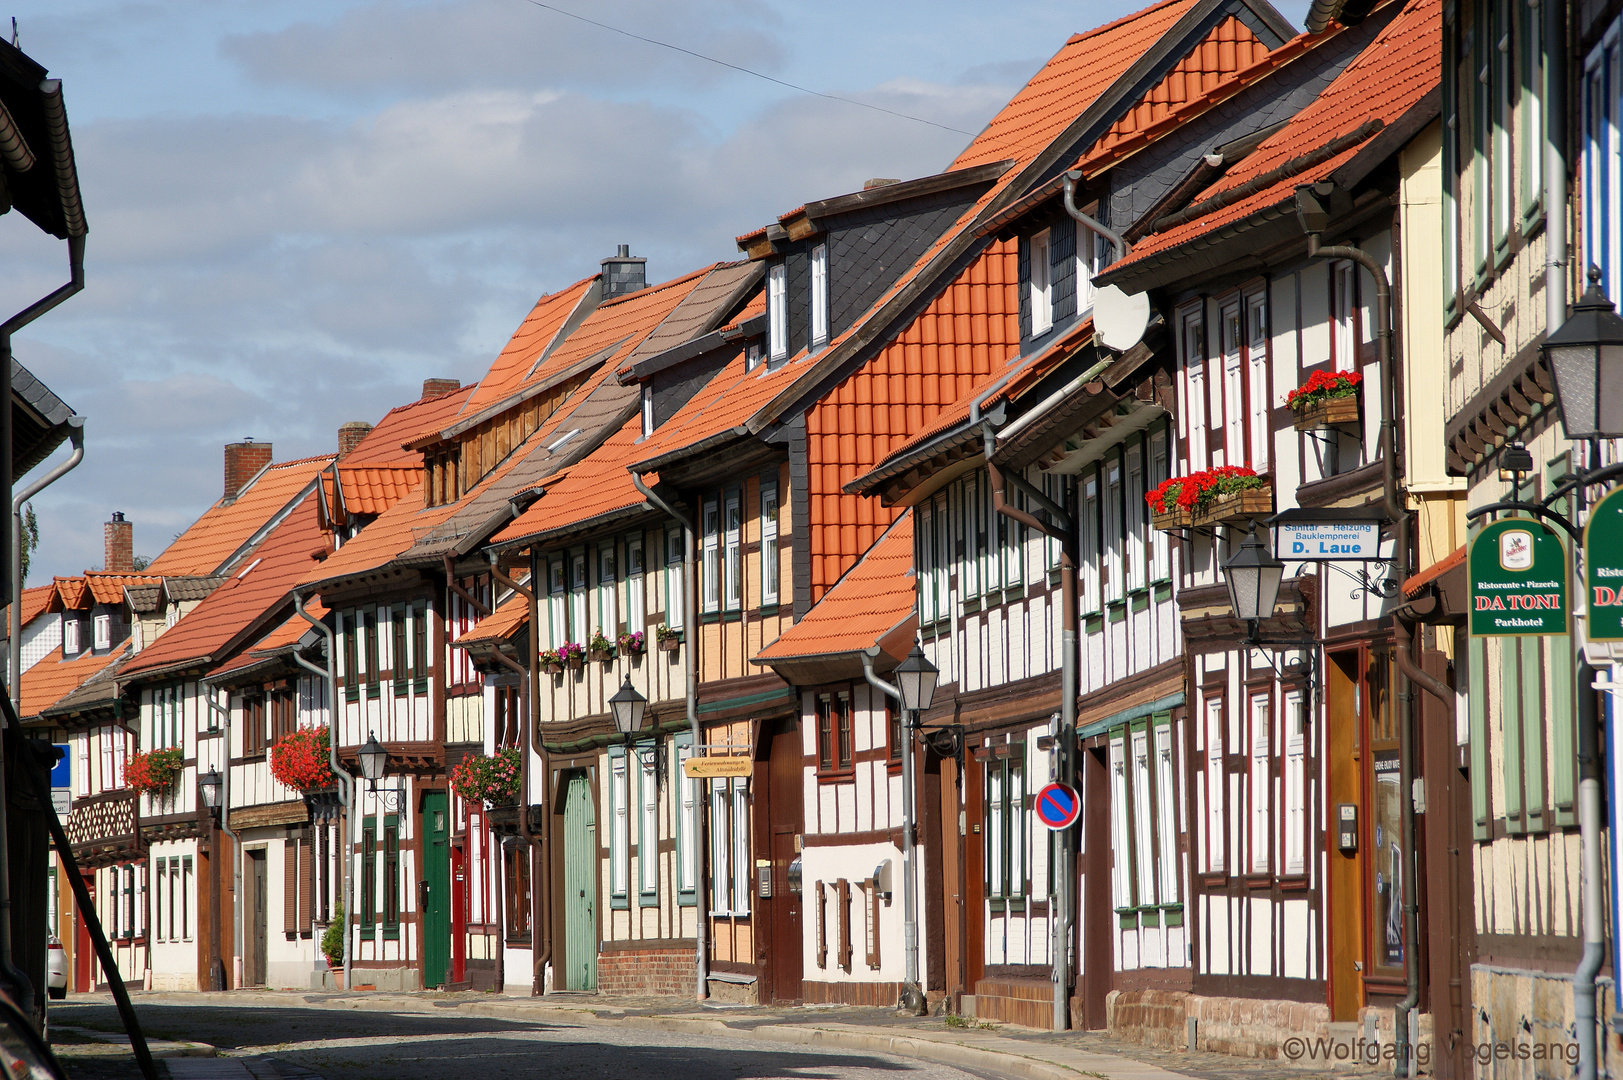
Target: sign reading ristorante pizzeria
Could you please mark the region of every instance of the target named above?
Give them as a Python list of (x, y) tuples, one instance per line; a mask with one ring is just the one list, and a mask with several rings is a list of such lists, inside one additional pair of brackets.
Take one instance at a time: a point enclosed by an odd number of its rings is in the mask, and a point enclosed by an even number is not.
[(1584, 532), (1585, 578), (1588, 619), (1586, 634), (1590, 640), (1605, 641), (1623, 640), (1623, 488), (1616, 488), (1600, 500), (1591, 511)]
[(1479, 636), (1558, 635), (1570, 633), (1567, 552), (1559, 536), (1539, 521), (1522, 518), (1506, 518), (1485, 526), (1471, 542), (1467, 558), (1470, 592), (1470, 633)]

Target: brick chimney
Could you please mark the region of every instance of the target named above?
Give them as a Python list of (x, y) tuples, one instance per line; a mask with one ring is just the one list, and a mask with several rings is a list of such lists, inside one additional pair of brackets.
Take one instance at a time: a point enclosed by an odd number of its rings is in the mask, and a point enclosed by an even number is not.
[(373, 425), (366, 422), (356, 421), (346, 423), (339, 427), (337, 434), (338, 460), (341, 460), (348, 456), (365, 438), (373, 430)]
[(122, 512), (114, 512), (110, 521), (104, 524), (104, 571), (118, 573), (133, 573), (133, 524), (126, 520)]
[(224, 449), (224, 497), (228, 499), (235, 498), (245, 485), (273, 460), (273, 443), (256, 443), (247, 438), (243, 442), (226, 445)]
[(422, 395), (423, 400), (449, 393), (460, 389), (460, 381), (456, 379), (440, 378), (424, 379)]
[(630, 256), (629, 245), (619, 245), (616, 255), (602, 260), (603, 298), (606, 300), (638, 291), (646, 287), (646, 258)]

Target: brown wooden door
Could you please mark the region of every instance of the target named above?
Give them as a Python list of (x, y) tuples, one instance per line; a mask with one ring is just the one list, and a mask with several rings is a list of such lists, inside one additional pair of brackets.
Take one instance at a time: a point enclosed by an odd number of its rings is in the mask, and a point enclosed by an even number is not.
[(975, 994), (977, 983), (984, 977), (985, 963), (986, 900), (985, 823), (985, 767), (978, 762), (966, 761), (963, 779), (965, 821), (967, 826), (963, 838), (962, 903), (964, 915), (963, 953), (966, 992)]
[(804, 751), (797, 718), (781, 721), (773, 732), (769, 759), (767, 805), (768, 836), (772, 897), (755, 901), (765, 907), (771, 944), (766, 955), (772, 1001), (800, 1001), (802, 994), (803, 954), (801, 898), (789, 890), (788, 867), (795, 857), (803, 828)]
[(1108, 765), (1104, 748), (1082, 751), (1078, 765), (1083, 806), (1081, 858), (1082, 876), (1078, 919), (1081, 938), (1081, 970), (1077, 975), (1082, 1001), (1081, 1026), (1086, 1030), (1101, 1030), (1107, 1027), (1106, 1001), (1111, 988), (1114, 958), (1115, 913), (1111, 887), (1113, 852), (1111, 844), (1111, 803)]
[(1326, 922), (1329, 932), (1329, 1004), (1332, 1021), (1356, 1021), (1363, 1002), (1362, 966), (1365, 954), (1364, 931), (1362, 836), (1359, 852), (1342, 852), (1337, 845), (1339, 807), (1351, 804), (1359, 816), (1360, 833), (1364, 831), (1368, 811), (1362, 798), (1363, 752), (1362, 685), (1359, 649), (1333, 654), (1326, 668), (1327, 731), (1326, 764), (1329, 817), (1325, 839), (1330, 848)]
[(966, 985), (964, 945), (966, 911), (964, 902), (965, 870), (963, 855), (963, 837), (960, 830), (962, 803), (962, 769), (959, 759), (943, 759), (941, 771), (940, 834), (936, 845), (941, 853), (941, 886), (943, 894), (943, 934), (942, 949), (945, 967), (946, 989), (954, 1013), (958, 1010), (961, 994), (973, 992), (973, 985)]
[(244, 984), (248, 986), (264, 986), (266, 981), (266, 957), (268, 937), (268, 897), (267, 854), (264, 849), (247, 852), (248, 869), (247, 878), (249, 925), (245, 935)]
[[(1472, 1031), (1470, 968), (1476, 957), (1473, 879), (1471, 861), (1473, 845), (1469, 779), (1460, 768), (1452, 708), (1417, 688), (1414, 696), (1421, 710), (1416, 734), (1420, 747), (1420, 772), (1425, 782), (1426, 812), (1423, 816), (1423, 938), (1427, 941), (1426, 990), (1434, 1022), (1432, 1074), (1439, 1080), (1469, 1077), (1473, 1072), (1468, 1034)], [(1448, 682), (1448, 662), (1443, 653), (1431, 650), (1422, 653), (1423, 670)]]

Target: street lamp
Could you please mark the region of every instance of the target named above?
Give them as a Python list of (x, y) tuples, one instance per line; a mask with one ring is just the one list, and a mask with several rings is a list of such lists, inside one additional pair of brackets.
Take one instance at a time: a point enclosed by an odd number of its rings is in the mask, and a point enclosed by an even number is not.
[(1569, 441), (1623, 437), (1623, 320), (1600, 288), (1601, 272), (1592, 266), (1589, 273), (1589, 286), (1569, 317), (1542, 345), (1555, 381), (1554, 394)]
[(220, 773), (216, 770), (211, 768), (209, 772), (202, 774), (198, 780), (198, 789), (201, 800), (205, 808), (217, 815), (220, 806), (223, 783)]
[(616, 728), (629, 745), (642, 727), (647, 699), (637, 691), (627, 675), (621, 687), (609, 702)]
[(930, 709), (939, 676), (939, 669), (929, 661), (919, 645), (915, 643), (909, 654), (897, 668), (895, 675), (903, 708), (915, 714)]
[(369, 782), (369, 790), (381, 798), (386, 809), (398, 809), (401, 793), (397, 790), (386, 789), (380, 792), (377, 786), (377, 781), (382, 778), (387, 762), (387, 750), (376, 738), (374, 733), (369, 733), (368, 741), (359, 748), (358, 757), (363, 777)]
[(1235, 616), (1251, 624), (1254, 636), (1259, 622), (1272, 616), (1285, 569), (1283, 562), (1274, 557), (1258, 534), (1256, 524), (1253, 520), (1250, 532), (1238, 552), (1223, 567), (1227, 587)]

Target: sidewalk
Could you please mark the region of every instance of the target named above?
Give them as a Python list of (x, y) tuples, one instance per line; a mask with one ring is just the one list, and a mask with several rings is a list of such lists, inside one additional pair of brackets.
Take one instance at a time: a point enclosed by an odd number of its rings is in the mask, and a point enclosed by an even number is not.
[[(236, 1004), (249, 1008), (297, 1003), (324, 1008), (397, 1013), (423, 1012), (519, 1021), (615, 1024), (698, 1035), (741, 1036), (789, 1044), (817, 1045), (887, 1053), (1031, 1080), (1077, 1080), (1081, 1075), (1099, 1080), (1305, 1080), (1324, 1077), (1323, 1071), (1291, 1067), (1291, 1063), (1149, 1047), (1097, 1033), (1052, 1032), (952, 1018), (899, 1016), (887, 1008), (823, 1006), (795, 1007), (719, 1006), (686, 999), (600, 996), (593, 994), (562, 993), (540, 998), (474, 993), (311, 993), (307, 991), (237, 991), (226, 994), (133, 993), (137, 1002)], [(177, 1080), (205, 1080), (256, 1075), (234, 1062), (175, 1061), (170, 1074)]]

